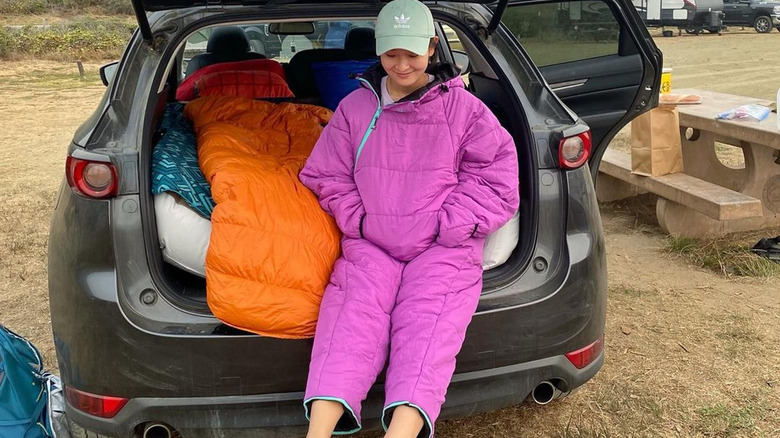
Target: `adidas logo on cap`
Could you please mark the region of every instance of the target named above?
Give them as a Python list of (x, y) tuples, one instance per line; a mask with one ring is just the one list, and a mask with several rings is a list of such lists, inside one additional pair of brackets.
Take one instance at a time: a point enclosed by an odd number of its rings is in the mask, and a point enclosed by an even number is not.
[(412, 27), (406, 23), (410, 22), (409, 21), (411, 17), (407, 17), (403, 14), (402, 13), (400, 17), (396, 16), (394, 16), (396, 23), (394, 26), (395, 29), (408, 29)]

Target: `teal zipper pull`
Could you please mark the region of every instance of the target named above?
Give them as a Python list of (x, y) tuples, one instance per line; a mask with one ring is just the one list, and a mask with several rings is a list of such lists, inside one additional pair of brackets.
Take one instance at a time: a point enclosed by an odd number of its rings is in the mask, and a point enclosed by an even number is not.
[(382, 111), (381, 99), (369, 82), (362, 78), (356, 78), (360, 81), (366, 84), (371, 91), (373, 92), (377, 99), (377, 109), (364, 134), (360, 144), (357, 150), (355, 158), (355, 163), (353, 169), (353, 174), (356, 170), (358, 160), (367, 141), (371, 133), (376, 127), (377, 121)]

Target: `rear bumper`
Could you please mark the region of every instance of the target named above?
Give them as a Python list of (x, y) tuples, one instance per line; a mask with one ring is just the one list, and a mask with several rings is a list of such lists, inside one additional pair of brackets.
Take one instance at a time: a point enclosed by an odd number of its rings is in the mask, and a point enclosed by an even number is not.
[[(66, 409), (69, 420), (88, 430), (112, 437), (130, 438), (139, 425), (149, 422), (161, 422), (169, 425), (181, 433), (182, 438), (212, 437), (217, 429), (221, 438), (237, 437), (274, 438), (295, 437), (304, 434), (307, 424), (302, 406), (303, 392), (293, 392), (261, 395), (175, 398), (132, 398), (113, 419), (101, 419), (76, 410), (69, 405)], [(519, 364), (455, 375), (448, 391), (441, 418), (459, 417), (492, 410), (521, 403), (536, 385), (544, 380), (562, 379), (568, 392), (575, 389), (594, 376), (604, 363), (604, 352), (596, 360), (579, 371), (562, 355)], [(378, 419), (382, 408), (382, 392), (380, 386), (375, 386), (364, 404), (364, 426), (369, 429), (379, 427)]]

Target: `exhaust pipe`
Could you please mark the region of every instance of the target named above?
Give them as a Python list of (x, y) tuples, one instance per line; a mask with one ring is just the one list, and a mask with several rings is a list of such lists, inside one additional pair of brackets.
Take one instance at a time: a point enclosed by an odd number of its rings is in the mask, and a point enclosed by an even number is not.
[(549, 381), (542, 381), (534, 388), (531, 395), (534, 402), (540, 405), (545, 405), (557, 398), (561, 395), (561, 391), (554, 385)]
[(173, 432), (172, 428), (166, 424), (160, 423), (147, 423), (144, 428), (142, 438), (172, 438)]

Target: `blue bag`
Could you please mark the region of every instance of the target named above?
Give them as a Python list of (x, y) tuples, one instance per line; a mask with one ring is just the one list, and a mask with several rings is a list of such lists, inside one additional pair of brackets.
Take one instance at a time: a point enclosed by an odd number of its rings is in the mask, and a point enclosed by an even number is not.
[(38, 351), (29, 341), (0, 325), (0, 438), (47, 438), (52, 436), (46, 410), (48, 398), (46, 378), (43, 368), (43, 362)]
[(312, 63), (312, 69), (317, 87), (323, 99), (324, 106), (334, 111), (341, 100), (351, 92), (357, 89), (360, 84), (356, 76), (362, 74), (370, 67), (378, 62), (378, 60), (351, 61), (342, 61), (320, 62)]

